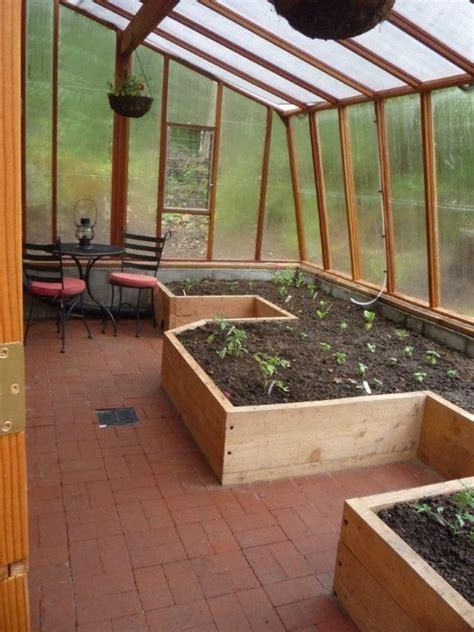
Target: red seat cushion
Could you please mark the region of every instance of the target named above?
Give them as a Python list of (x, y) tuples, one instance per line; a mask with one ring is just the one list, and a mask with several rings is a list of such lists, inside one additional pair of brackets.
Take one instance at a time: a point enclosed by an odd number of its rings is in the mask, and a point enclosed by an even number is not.
[(65, 277), (64, 280), (64, 291), (62, 291), (61, 283), (45, 282), (35, 281), (31, 283), (29, 289), (31, 294), (39, 296), (58, 297), (62, 295), (66, 297), (71, 296), (75, 296), (83, 293), (86, 288), (86, 283), (81, 279)]
[(112, 272), (109, 277), (109, 283), (125, 287), (142, 289), (155, 287), (157, 284), (157, 279), (152, 276), (140, 274), (116, 272)]

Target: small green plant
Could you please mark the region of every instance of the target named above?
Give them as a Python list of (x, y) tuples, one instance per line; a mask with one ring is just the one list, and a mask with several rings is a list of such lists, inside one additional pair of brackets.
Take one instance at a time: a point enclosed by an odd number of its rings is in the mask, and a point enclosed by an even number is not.
[(194, 286), (194, 282), (188, 276), (183, 282), (183, 284), (186, 294), (190, 293), (192, 290)]
[(357, 365), (357, 371), (358, 375), (363, 376), (365, 376), (368, 368), (367, 365), (364, 364), (360, 362)]
[(343, 331), (347, 330), (348, 327), (348, 323), (346, 321), (342, 321), (339, 326), (340, 330)]
[(374, 343), (367, 343), (367, 348), (370, 353), (375, 353), (376, 349), (376, 344)]
[(239, 282), (237, 281), (233, 281), (229, 283), (229, 287), (231, 290), (235, 290), (238, 289), (239, 286)]
[(363, 313), (364, 318), (366, 322), (365, 325), (365, 330), (369, 330), (373, 327), (373, 323), (375, 318), (375, 312), (368, 310), (364, 310)]
[(295, 327), (291, 325), (286, 325), (285, 328), (286, 331), (293, 332), (295, 329)]
[(337, 364), (340, 365), (344, 364), (347, 360), (348, 355), (344, 352), (335, 352), (334, 356), (335, 356)]
[(398, 359), (395, 357), (389, 357), (387, 361), (387, 364), (391, 366), (393, 366), (397, 364), (398, 363)]
[(411, 506), (419, 513), (423, 513), (431, 517), (440, 524), (448, 528), (454, 536), (458, 535), (465, 526), (470, 525), (468, 536), (470, 542), (474, 544), (474, 489), (466, 489), (465, 491), (454, 494), (451, 498), (456, 507), (454, 516), (454, 520), (448, 520), (445, 511), (445, 507), (441, 505), (435, 509), (428, 503), (415, 503)]
[(299, 271), (294, 274), (293, 281), (293, 283), (296, 288), (301, 288), (304, 284), (304, 275), (300, 272)]
[(425, 359), (428, 364), (435, 366), (440, 358), (441, 358), (440, 354), (433, 350), (429, 350), (425, 352)]
[(452, 369), (448, 369), (446, 372), (447, 377), (453, 379), (457, 378), (459, 373), (458, 370)]
[(309, 294), (313, 299), (316, 298), (317, 294), (317, 285), (313, 282), (308, 282), (306, 286)]
[(395, 334), (399, 339), (403, 340), (410, 336), (409, 332), (403, 329), (398, 329), (400, 330), (395, 330)]
[(419, 383), (423, 383), (425, 379), (427, 376), (426, 372), (418, 371), (419, 372), (415, 372), (413, 375), (414, 380)]
[(322, 342), (319, 342), (321, 350), (326, 352), (330, 351), (332, 347), (333, 346), (328, 343)]
[(304, 332), (300, 332), (300, 336), (301, 340), (304, 340), (308, 338), (308, 334)]
[(371, 381), (372, 386), (375, 388), (379, 388), (379, 389), (383, 387), (383, 382), (380, 380), (376, 378), (373, 378)]
[(278, 291), (279, 295), (282, 297), (288, 296), (289, 293), (288, 286), (284, 285), (280, 285), (282, 286), (279, 286)]
[(403, 350), (403, 353), (406, 357), (411, 358), (413, 357), (413, 350), (414, 350), (413, 346), (405, 346)]
[(244, 353), (248, 353), (248, 351), (244, 344), (247, 337), (246, 332), (234, 326), (231, 326), (226, 333), (226, 336), (223, 348), (217, 352), (219, 357), (223, 358), (227, 355), (236, 358), (241, 357)]
[(108, 85), (109, 93), (118, 96), (141, 96), (142, 92), (145, 88), (145, 77), (141, 75), (133, 75), (133, 74), (125, 77), (123, 81), (113, 83), (109, 81), (107, 84)]
[(253, 356), (260, 368), (264, 382), (264, 387), (268, 395), (270, 395), (273, 388), (276, 388), (280, 391), (285, 393), (289, 392), (289, 387), (285, 382), (275, 378), (279, 368), (287, 368), (290, 366), (290, 362), (286, 359), (258, 352)]
[(316, 309), (315, 313), (320, 320), (321, 320), (328, 316), (329, 313), (331, 308), (331, 304), (328, 301), (324, 300), (320, 300), (320, 305), (321, 309)]

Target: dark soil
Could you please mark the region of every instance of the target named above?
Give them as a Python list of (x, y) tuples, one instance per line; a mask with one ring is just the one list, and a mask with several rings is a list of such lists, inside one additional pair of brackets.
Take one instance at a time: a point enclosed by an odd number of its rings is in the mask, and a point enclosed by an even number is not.
[[(474, 528), (474, 510), (472, 506), (466, 511), (471, 517), (471, 521), (464, 516), (464, 527), (460, 528), (460, 524), (456, 516), (460, 511), (454, 500), (456, 495), (448, 497), (442, 496), (423, 498), (415, 504), (407, 503), (400, 503), (391, 508), (380, 511), (378, 516), (407, 543), (472, 605), (474, 605)], [(459, 532), (455, 532), (447, 523), (459, 527)]]
[[(195, 283), (186, 283), (186, 294), (258, 294), (298, 316), (300, 320), (279, 322), (241, 323), (237, 326), (246, 332), (245, 348), (249, 351), (238, 358), (226, 356), (223, 360), (216, 354), (223, 346), (224, 338), (219, 334), (211, 345), (207, 342), (208, 336), (218, 328), (215, 323), (181, 334), (179, 338), (235, 406), (309, 401), (366, 395), (362, 382), (367, 379), (373, 394), (433, 390), (466, 410), (474, 407), (474, 363), (464, 355), (411, 331), (407, 337), (402, 339), (396, 333), (401, 331), (397, 325), (377, 314), (370, 330), (366, 330), (362, 307), (330, 297), (320, 290), (315, 298), (315, 289), (304, 284), (300, 287), (290, 287), (288, 296), (282, 296), (274, 282), (224, 281), (203, 280)], [(282, 380), (289, 390), (285, 393), (274, 387), (269, 396), (264, 385), (262, 374), (254, 357), (255, 353), (263, 353), (289, 360), (291, 367), (278, 369), (274, 379)], [(427, 351), (434, 351), (440, 355), (435, 366), (428, 364), (425, 355)], [(183, 293), (183, 283), (172, 283), (169, 287), (177, 296)], [(347, 361), (341, 365), (337, 363), (335, 353), (347, 353)], [(330, 305), (329, 314), (320, 320), (314, 310), (326, 311)], [(359, 373), (358, 363), (366, 364), (367, 370), (363, 378)], [(414, 373), (426, 373), (422, 383), (416, 381)], [(406, 346), (413, 347), (412, 357), (407, 357), (404, 352)], [(323, 351), (320, 343), (331, 344), (331, 350)], [(447, 371), (455, 371), (454, 377), (448, 377)], [(372, 353), (367, 344), (375, 345)], [(324, 306), (320, 305), (320, 300), (329, 302)], [(341, 323), (347, 323), (347, 328), (341, 329)]]

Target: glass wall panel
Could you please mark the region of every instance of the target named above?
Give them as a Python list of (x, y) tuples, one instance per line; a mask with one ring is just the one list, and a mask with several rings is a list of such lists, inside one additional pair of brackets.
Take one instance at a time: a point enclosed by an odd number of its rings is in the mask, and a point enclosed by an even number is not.
[(382, 285), (386, 268), (385, 247), (383, 236), (383, 221), (381, 199), (379, 191), (380, 187), (377, 133), (373, 103), (366, 103), (348, 108), (351, 143), (356, 210), (358, 225), (361, 267), (361, 277), (366, 280), (378, 285)]
[(322, 263), (321, 242), (320, 237), (319, 220), (312, 154), (308, 115), (292, 117), (291, 122), (294, 132), (295, 149), (297, 157), (298, 171), (303, 218), (307, 256), (308, 260), (320, 264)]
[(441, 303), (443, 307), (474, 316), (474, 293), (473, 289), (474, 267), (474, 92), (454, 88), (433, 93), (433, 111), (436, 147), (436, 168), (438, 199), (440, 264), (441, 286)]
[(386, 100), (386, 120), (391, 182), (391, 201), (393, 224), (395, 283), (396, 290), (422, 300), (428, 301), (427, 259), (423, 161), (420, 110), (420, 100), (418, 94)]
[(168, 121), (172, 123), (180, 123), (209, 126), (215, 126), (215, 112), (217, 83), (201, 75), (174, 61), (170, 61), (168, 96)]
[(27, 239), (38, 243), (51, 241), (52, 195), (51, 163), (52, 159), (52, 81), (53, 3), (36, 0), (28, 0), (27, 11), (25, 87), (26, 91), (25, 114), (27, 133), (25, 137), (26, 193), (26, 225)]
[(263, 152), (266, 126), (266, 108), (228, 89), (224, 91), (217, 185), (213, 256), (218, 259), (236, 259), (253, 260), (255, 256), (255, 248), (260, 191)]
[(96, 229), (96, 241), (109, 243), (110, 237), (110, 218), (113, 114), (107, 100), (107, 82), (113, 79), (115, 60), (115, 32), (66, 8), (61, 7), (60, 19), (58, 87), (58, 233), (65, 241), (74, 239), (73, 211), (75, 203), (82, 198), (94, 199), (98, 208), (98, 217)]
[(172, 232), (172, 237), (166, 244), (163, 257), (166, 259), (207, 259), (207, 251), (208, 229), (209, 217), (201, 215), (177, 213), (164, 213), (162, 220), (162, 234), (164, 235), (168, 230)]
[[(154, 99), (150, 112), (146, 115), (138, 119), (130, 119), (128, 189), (127, 224), (129, 231), (141, 234), (155, 235), (156, 231), (157, 196), (161, 115), (161, 103), (163, 60), (161, 55), (145, 47), (140, 47), (138, 52)], [(134, 66), (135, 73), (140, 73), (140, 68), (135, 57)]]
[(326, 203), (328, 220), (329, 244), (333, 270), (351, 275), (351, 261), (348, 234), (342, 162), (337, 108), (318, 112), (317, 117), (321, 147), (322, 162), (326, 196)]
[(297, 235), (294, 204), (286, 130), (285, 126), (278, 115), (274, 114), (272, 125), (272, 132), (266, 200), (264, 229), (262, 247), (262, 259), (272, 260), (299, 259), (298, 239)]

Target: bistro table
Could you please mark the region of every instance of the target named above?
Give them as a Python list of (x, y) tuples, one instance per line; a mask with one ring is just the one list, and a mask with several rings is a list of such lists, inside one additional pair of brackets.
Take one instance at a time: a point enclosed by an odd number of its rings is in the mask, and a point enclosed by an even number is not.
[[(105, 330), (105, 326), (108, 317), (111, 320), (114, 328), (114, 335), (117, 335), (117, 328), (116, 321), (109, 307), (102, 302), (93, 292), (91, 288), (90, 279), (92, 269), (96, 262), (104, 257), (119, 256), (123, 255), (125, 251), (124, 247), (115, 245), (95, 243), (86, 248), (81, 248), (77, 242), (70, 243), (61, 243), (61, 251), (63, 255), (71, 257), (74, 261), (76, 265), (81, 279), (85, 281), (88, 294), (92, 300), (100, 309), (104, 317), (104, 324), (103, 333)], [(84, 260), (88, 260), (85, 269), (83, 264)]]

